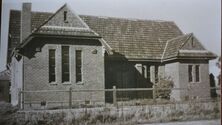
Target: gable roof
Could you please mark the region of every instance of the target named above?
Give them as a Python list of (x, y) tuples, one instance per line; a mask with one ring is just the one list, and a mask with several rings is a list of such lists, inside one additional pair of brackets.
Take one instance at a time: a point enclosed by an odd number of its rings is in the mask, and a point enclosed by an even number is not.
[(182, 35), (172, 39), (168, 40), (165, 49), (163, 53), (162, 60), (162, 61), (171, 59), (171, 58), (175, 59), (176, 58), (182, 58), (186, 57), (193, 58), (215, 58), (216, 56), (216, 55), (206, 50), (202, 45), (196, 38), (193, 34), (194, 33), (192, 33), (188, 34)]
[[(35, 31), (34, 29), (33, 33), (43, 34), (58, 35), (64, 35), (83, 36), (99, 36), (95, 32), (88, 27), (82, 19), (69, 8), (67, 4), (65, 4), (53, 14), (45, 21), (38, 27), (35, 27)], [(64, 15), (66, 15), (66, 20), (64, 19)]]
[(179, 50), (191, 36), (193, 34), (185, 34), (187, 35), (182, 35), (172, 39), (168, 40), (166, 45), (165, 47), (165, 51), (164, 51), (162, 59), (165, 59), (174, 57), (178, 55), (178, 52)]
[[(109, 17), (101, 17), (95, 16), (79, 15), (80, 24), (83, 20), (86, 25), (86, 29), (91, 29), (87, 31), (89, 31), (94, 35), (100, 35), (103, 39), (102, 41), (108, 44), (108, 48), (114, 51), (114, 53), (118, 53), (117, 56), (123, 56), (130, 60), (147, 60), (160, 61), (161, 59), (170, 57), (175, 55), (178, 51), (178, 47), (182, 44), (184, 40), (181, 41), (180, 39), (186, 39), (187, 35), (180, 37), (184, 35), (174, 22), (168, 21), (140, 20), (142, 19), (128, 19)], [(43, 33), (41, 34), (48, 33), (57, 33), (57, 35), (61, 35), (61, 34), (69, 32), (72, 34), (75, 31), (65, 31), (70, 28), (62, 28), (58, 26), (53, 26), (49, 23), (56, 15), (59, 11), (65, 8), (63, 5), (55, 14), (42, 12), (32, 12), (32, 31), (35, 31), (35, 33)], [(9, 48), (13, 48), (19, 44), (20, 36), (20, 11), (11, 10), (10, 17), (10, 22), (9, 31), (11, 38), (12, 44), (10, 44)], [(169, 45), (166, 46), (167, 42)], [(115, 57), (115, 54), (112, 56)]]

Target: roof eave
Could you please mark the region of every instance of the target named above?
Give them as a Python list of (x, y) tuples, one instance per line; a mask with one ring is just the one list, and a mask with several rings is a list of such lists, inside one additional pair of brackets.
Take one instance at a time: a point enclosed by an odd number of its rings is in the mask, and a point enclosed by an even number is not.
[(34, 33), (32, 34), (36, 37), (54, 37), (59, 38), (57, 37), (62, 38), (80, 38), (85, 39), (83, 38), (87, 39), (92, 38), (97, 38), (95, 39), (103, 38), (101, 36), (93, 35), (62, 35), (52, 34), (38, 33)]
[(89, 36), (75, 35), (76, 36), (70, 35), (61, 35), (47, 34), (35, 33), (33, 33), (25, 39), (17, 48), (20, 49), (25, 47), (33, 38), (38, 37), (46, 37), (51, 38), (49, 37), (53, 38), (51, 37), (56, 38), (71, 38), (86, 39), (99, 39), (102, 37), (98, 36)]
[(129, 61), (136, 61), (149, 62), (161, 62), (161, 59), (154, 59), (140, 58), (128, 58)]
[(177, 58), (180, 59), (199, 59), (208, 60), (212, 60), (217, 58), (217, 56), (192, 56), (194, 57), (186, 56), (181, 56)]
[(142, 58), (129, 58), (117, 56), (109, 56), (105, 59), (112, 60), (123, 60), (123, 59), (128, 61), (135, 62), (156, 62), (161, 63), (161, 59), (156, 59)]
[(177, 56), (165, 58), (161, 61), (163, 62), (172, 61), (172, 60), (181, 59), (186, 59), (187, 60), (191, 59), (194, 60), (192, 59), (203, 60), (212, 60), (217, 58), (217, 56), (213, 55), (215, 56), (203, 56), (205, 57), (198, 56), (200, 57), (194, 56)]

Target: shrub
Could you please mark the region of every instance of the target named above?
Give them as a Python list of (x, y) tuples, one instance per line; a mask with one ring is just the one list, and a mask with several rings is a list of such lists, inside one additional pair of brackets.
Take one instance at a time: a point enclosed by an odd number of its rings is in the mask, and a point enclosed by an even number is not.
[(170, 95), (173, 87), (174, 85), (174, 84), (170, 77), (166, 77), (164, 78), (160, 78), (158, 82), (158, 83), (155, 84), (156, 92), (156, 98), (159, 98), (170, 99)]

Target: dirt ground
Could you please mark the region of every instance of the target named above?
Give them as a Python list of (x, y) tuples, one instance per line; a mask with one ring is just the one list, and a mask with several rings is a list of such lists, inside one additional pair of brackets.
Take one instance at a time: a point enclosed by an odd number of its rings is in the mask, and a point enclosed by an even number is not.
[[(27, 114), (30, 115), (28, 120), (24, 113), (23, 114), (18, 112), (18, 108), (11, 105), (11, 104), (3, 102), (0, 102), (0, 125), (34, 125), (32, 124), (40, 125), (55, 125), (55, 123), (58, 125), (64, 125), (66, 122), (68, 117), (67, 118), (64, 112), (66, 111), (61, 109), (62, 113), (57, 110), (53, 111), (54, 110), (50, 111), (41, 113), (41, 111), (37, 112), (31, 112)], [(139, 124), (142, 125), (220, 125), (220, 120), (218, 119), (216, 120), (203, 120), (195, 121), (177, 122), (161, 123), (143, 124)], [(90, 119), (94, 120), (93, 117), (97, 120), (104, 118), (106, 118), (105, 116), (107, 116), (105, 114), (101, 115), (103, 112), (103, 110), (100, 111), (101, 114), (97, 114), (96, 116), (92, 116), (92, 114), (90, 114), (90, 110), (86, 110), (88, 111), (81, 114), (85, 114), (84, 113), (87, 115), (84, 115), (78, 119), (73, 118), (71, 119), (75, 121), (70, 121), (75, 125), (76, 122), (76, 125), (80, 123), (84, 123), (84, 120), (89, 121)], [(126, 121), (122, 123), (121, 118), (119, 122), (118, 119), (115, 114), (112, 115), (107, 115), (108, 122), (109, 120), (117, 121), (115, 122), (109, 122), (104, 124), (109, 125), (119, 125), (120, 123), (123, 125), (133, 125), (140, 122), (133, 123), (130, 121)], [(93, 123), (97, 124), (97, 121), (93, 122)], [(39, 114), (37, 118), (36, 113)], [(74, 116), (70, 114), (67, 116)], [(69, 113), (73, 113), (75, 112), (71, 112)], [(69, 111), (70, 110), (66, 109), (67, 110)], [(141, 118), (140, 115), (139, 118)], [(52, 112), (51, 114), (49, 113)], [(103, 124), (102, 122), (101, 125)]]
[(178, 122), (161, 123), (157, 123), (147, 124), (142, 124), (145, 125), (221, 125), (221, 123), (220, 119), (216, 119), (218, 120), (207, 120), (193, 121)]

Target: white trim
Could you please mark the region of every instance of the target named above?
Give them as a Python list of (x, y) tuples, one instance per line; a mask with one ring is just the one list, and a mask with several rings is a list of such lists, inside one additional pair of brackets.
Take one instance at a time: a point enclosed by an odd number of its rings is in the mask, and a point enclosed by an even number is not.
[[(176, 40), (183, 37), (188, 36), (194, 34), (192, 33), (187, 33), (189, 34), (184, 34), (173, 38), (168, 40), (169, 41)], [(189, 39), (188, 37), (185, 41)]]
[(56, 82), (49, 82), (50, 85), (58, 85), (58, 83)]
[(111, 50), (112, 50), (112, 49), (106, 41), (102, 38), (100, 40), (105, 43), (107, 47)]
[(161, 63), (165, 54), (166, 49), (168, 45), (168, 41), (169, 42), (168, 40), (165, 46), (164, 51), (161, 58)]
[(113, 50), (106, 41), (102, 38), (100, 39), (99, 40), (105, 48), (106, 49), (107, 47), (108, 51), (107, 49), (108, 54), (113, 55)]
[(41, 28), (46, 29), (55, 29), (64, 30), (62, 29), (67, 30), (73, 31), (71, 30), (77, 30), (82, 31), (80, 30), (85, 31), (92, 31), (90, 29), (81, 27), (75, 27), (61, 26), (44, 26), (46, 25), (42, 26)]
[(205, 50), (179, 50), (180, 53), (209, 53), (209, 51)]

